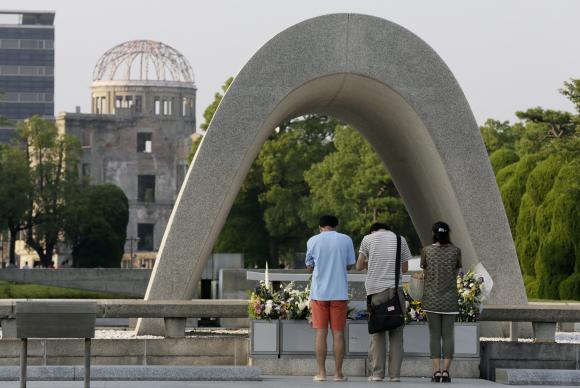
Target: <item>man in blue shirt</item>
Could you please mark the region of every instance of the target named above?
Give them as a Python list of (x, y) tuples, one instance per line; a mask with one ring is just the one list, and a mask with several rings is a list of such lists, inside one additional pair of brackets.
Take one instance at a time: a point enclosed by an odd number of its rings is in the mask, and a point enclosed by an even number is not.
[(319, 373), (314, 377), (314, 381), (326, 381), (326, 375), (325, 363), (327, 350), (326, 340), (329, 322), (332, 331), (333, 339), (333, 348), (335, 356), (335, 381), (345, 381), (346, 377), (342, 374), (342, 366), (345, 350), (344, 330), (346, 322), (348, 299), (348, 285), (347, 270), (352, 268), (355, 263), (355, 255), (353, 243), (349, 236), (336, 232), (338, 220), (335, 216), (325, 215), (320, 218), (319, 223), (320, 233), (310, 238), (307, 243), (306, 264), (308, 272), (312, 272), (312, 282), (310, 295), (312, 314), (312, 326), (316, 331), (316, 341), (315, 348)]

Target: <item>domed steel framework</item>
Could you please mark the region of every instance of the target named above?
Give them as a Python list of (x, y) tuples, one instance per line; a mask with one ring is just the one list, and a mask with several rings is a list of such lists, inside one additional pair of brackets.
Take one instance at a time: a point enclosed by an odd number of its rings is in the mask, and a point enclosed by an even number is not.
[(93, 81), (110, 81), (114, 80), (121, 81), (149, 81), (171, 81), (193, 83), (194, 79), (192, 67), (184, 56), (173, 48), (161, 42), (146, 40), (135, 40), (122, 43), (105, 52), (96, 64), (93, 74)]

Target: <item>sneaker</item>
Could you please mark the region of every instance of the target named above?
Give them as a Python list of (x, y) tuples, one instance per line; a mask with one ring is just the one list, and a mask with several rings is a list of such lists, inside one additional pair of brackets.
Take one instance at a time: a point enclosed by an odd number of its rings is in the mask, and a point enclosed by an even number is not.
[(391, 382), (399, 382), (401, 381), (399, 377), (392, 377), (388, 380)]
[(378, 376), (370, 376), (369, 378), (368, 376), (368, 381), (371, 382), (382, 382), (383, 380), (383, 378)]

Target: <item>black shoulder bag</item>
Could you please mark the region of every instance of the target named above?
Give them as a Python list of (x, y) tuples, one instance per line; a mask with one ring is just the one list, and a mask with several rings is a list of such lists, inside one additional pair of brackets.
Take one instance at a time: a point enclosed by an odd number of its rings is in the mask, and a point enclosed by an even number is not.
[(378, 305), (372, 305), (372, 295), (367, 295), (367, 311), (369, 312), (368, 329), (370, 335), (378, 332), (392, 330), (403, 325), (404, 323), (404, 316), (401, 304), (400, 303), (398, 291), (399, 280), (401, 268), (401, 237), (397, 234), (396, 266), (395, 277), (395, 293), (394, 297), (387, 301)]

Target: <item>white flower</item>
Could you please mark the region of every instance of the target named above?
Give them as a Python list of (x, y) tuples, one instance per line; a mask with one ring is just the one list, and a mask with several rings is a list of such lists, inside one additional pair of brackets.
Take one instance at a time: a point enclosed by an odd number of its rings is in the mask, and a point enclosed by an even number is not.
[(308, 306), (308, 302), (307, 300), (303, 300), (299, 302), (298, 305), (299, 310), (301, 311), (305, 310)]
[(267, 316), (272, 312), (273, 306), (273, 300), (267, 300), (266, 302), (265, 309), (264, 311)]

